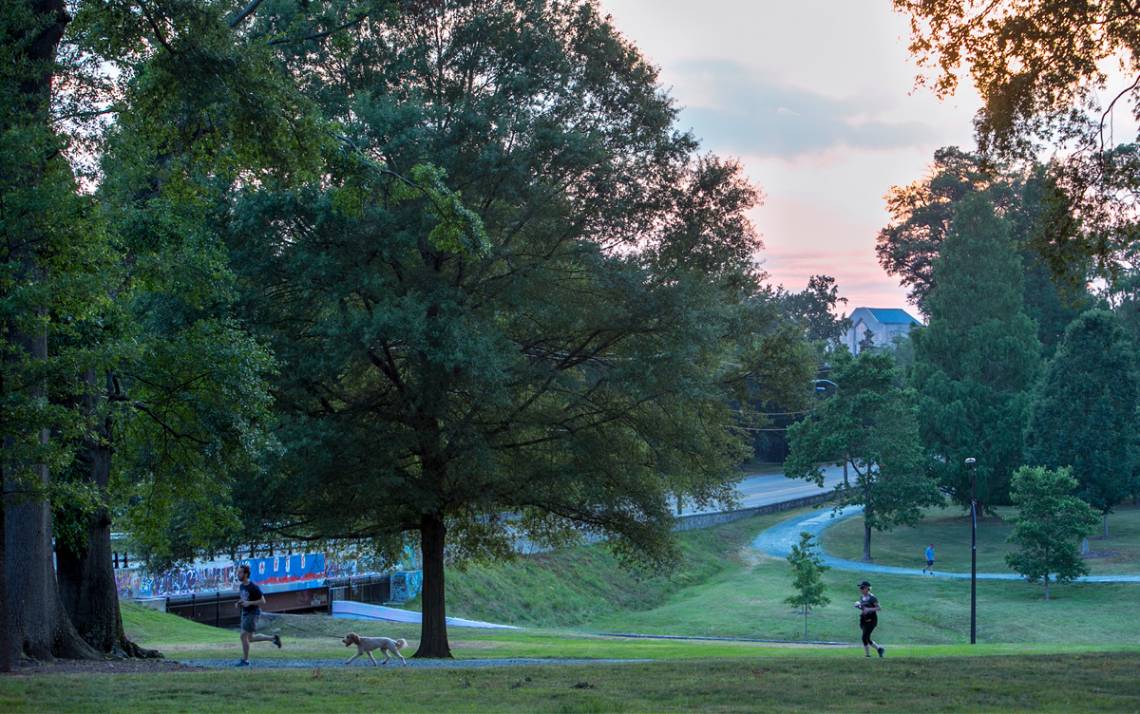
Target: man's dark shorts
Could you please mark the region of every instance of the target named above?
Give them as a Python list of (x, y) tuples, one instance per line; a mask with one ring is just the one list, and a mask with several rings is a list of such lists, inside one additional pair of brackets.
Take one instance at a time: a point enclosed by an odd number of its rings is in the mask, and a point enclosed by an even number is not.
[(241, 613), (241, 630), (250, 633), (255, 633), (258, 618), (260, 614), (258, 608), (250, 608), (248, 609), (243, 609)]

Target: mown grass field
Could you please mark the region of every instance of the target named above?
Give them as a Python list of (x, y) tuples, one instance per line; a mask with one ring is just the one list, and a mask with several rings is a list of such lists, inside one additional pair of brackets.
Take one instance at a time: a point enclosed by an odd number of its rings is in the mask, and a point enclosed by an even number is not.
[[(889, 532), (872, 534), (872, 558), (879, 564), (921, 568), (925, 565), (923, 550), (929, 542), (935, 545), (938, 570), (968, 572), (970, 567), (970, 516), (959, 508), (944, 508), (928, 512), (926, 517), (917, 527), (902, 527)], [(1099, 528), (1088, 540), (1089, 554), (1085, 559), (1091, 574), (1140, 574), (1140, 508), (1124, 505), (1108, 516), (1109, 538), (1103, 539)], [(980, 572), (1011, 572), (1003, 557), (1012, 550), (1007, 540), (1013, 529), (1010, 519), (1016, 515), (1015, 509), (1000, 508), (997, 514), (978, 519), (978, 567)], [(823, 546), (833, 555), (854, 560), (862, 559), (863, 518), (855, 517), (843, 521), (824, 532)]]
[(264, 712), (695, 712), (781, 711), (786, 712), (996, 712), (1017, 711), (1056, 712), (1133, 711), (1140, 709), (1140, 689), (1134, 685), (1140, 654), (1129, 654), (865, 660), (861, 657), (838, 660), (807, 659), (796, 656), (708, 661), (692, 660), (642, 664), (509, 668), (473, 670), (423, 670), (399, 668), (183, 672), (164, 675), (109, 675), (13, 677), (0, 681), (0, 711), (15, 712)]
[[(832, 571), (825, 576), (832, 603), (809, 617), (809, 638), (844, 644), (798, 644), (804, 621), (782, 601), (791, 594), (789, 566), (784, 561), (759, 556), (747, 546), (758, 532), (792, 514), (777, 514), (682, 535), (685, 562), (673, 576), (622, 571), (602, 547), (586, 547), (449, 573), (449, 614), (524, 625), (520, 631), (450, 628), (451, 643), (456, 659), (553, 658), (650, 660), (646, 662), (497, 667), (492, 669), (440, 669), (321, 666), (284, 670), (256, 666), (260, 660), (338, 661), (349, 655), (338, 639), (348, 630), (405, 637), (415, 651), (419, 625), (381, 625), (313, 616), (282, 616), (264, 622), (263, 630), (283, 634), (285, 648), (255, 645), (252, 670), (181, 671), (158, 674), (44, 674), (0, 678), (0, 711), (200, 712), (227, 711), (354, 711), (360, 708), (407, 711), (550, 711), (554, 712), (665, 711), (1140, 711), (1140, 689), (1134, 683), (1140, 655), (1140, 585), (1073, 585), (1054, 588), (1054, 601), (1043, 601), (1039, 587), (1019, 582), (979, 583), (979, 646), (968, 646), (968, 582), (918, 577), (871, 577), (884, 606), (877, 637), (888, 646), (887, 659), (863, 658), (852, 604), (860, 573)], [(128, 633), (139, 643), (161, 649), (172, 659), (236, 660), (239, 650), (237, 634), (129, 605), (123, 612)], [(655, 633), (785, 640), (781, 642), (632, 639), (605, 633)], [(925, 524), (911, 533), (876, 539), (884, 554), (913, 552), (911, 542), (932, 536)], [(841, 524), (825, 538), (829, 548), (846, 546)], [(934, 514), (928, 527), (941, 529), (953, 514)]]
[[(657, 575), (639, 579), (619, 571), (601, 548), (586, 548), (466, 571), (448, 582), (449, 612), (462, 616), (518, 624), (606, 632), (702, 635), (782, 639), (802, 639), (803, 618), (782, 602), (792, 593), (788, 563), (759, 555), (748, 546), (758, 532), (792, 515), (772, 514), (684, 535), (685, 563), (671, 581)], [(986, 644), (1101, 645), (1111, 643), (1140, 643), (1140, 584), (1077, 584), (1052, 586), (1052, 600), (1044, 602), (1042, 587), (1019, 581), (978, 581), (978, 641)], [(969, 641), (969, 581), (830, 570), (824, 577), (831, 603), (809, 616), (808, 638), (851, 643), (859, 638), (853, 603), (858, 594), (854, 584), (867, 577), (884, 606), (878, 633), (885, 642), (906, 645), (954, 644)], [(875, 562), (914, 566), (915, 543), (936, 542), (940, 566), (954, 563), (953, 548), (941, 546), (935, 533), (952, 527), (944, 522), (960, 514), (936, 512), (918, 528), (873, 535)], [(859, 559), (862, 545), (861, 518), (842, 521), (823, 533), (828, 552)], [(1110, 517), (1114, 549), (1140, 557), (1140, 511), (1127, 509)], [(989, 519), (986, 548), (1004, 548), (1004, 537), (998, 537)], [(1137, 564), (1121, 563), (1121, 572), (1136, 572)], [(1094, 551), (1106, 547), (1093, 540)]]

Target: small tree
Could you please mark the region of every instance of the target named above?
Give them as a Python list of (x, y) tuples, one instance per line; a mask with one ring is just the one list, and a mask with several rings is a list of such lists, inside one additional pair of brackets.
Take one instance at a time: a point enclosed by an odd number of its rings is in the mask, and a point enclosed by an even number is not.
[(1078, 550), (1078, 542), (1094, 530), (1099, 519), (1091, 506), (1072, 494), (1078, 484), (1067, 467), (1054, 470), (1023, 466), (1014, 475), (1011, 482), (1011, 499), (1019, 509), (1009, 541), (1021, 547), (1018, 551), (1006, 556), (1007, 564), (1031, 582), (1042, 580), (1044, 584), (1044, 599), (1050, 598), (1049, 586), (1051, 577), (1057, 582), (1068, 582), (1081, 575), (1087, 574), (1088, 570)]
[(785, 599), (786, 603), (801, 608), (804, 619), (804, 638), (807, 639), (807, 616), (812, 607), (824, 607), (831, 601), (823, 594), (824, 586), (821, 575), (830, 568), (822, 563), (811, 533), (803, 530), (799, 544), (793, 546), (787, 559), (791, 565), (794, 576), (793, 586), (796, 590), (796, 594)]
[(838, 387), (834, 396), (822, 401), (809, 417), (791, 426), (787, 431), (790, 454), (784, 465), (786, 475), (823, 484), (822, 463), (847, 464), (855, 474), (852, 480), (846, 479), (835, 487), (835, 506), (837, 510), (850, 505), (862, 505), (864, 520), (863, 560), (871, 561), (871, 535), (873, 530), (888, 531), (899, 525), (914, 525), (921, 517), (923, 508), (940, 504), (942, 500), (935, 483), (924, 472), (913, 393), (900, 385), (902, 378), (888, 353), (868, 351), (853, 357), (843, 349), (834, 354), (831, 374)]

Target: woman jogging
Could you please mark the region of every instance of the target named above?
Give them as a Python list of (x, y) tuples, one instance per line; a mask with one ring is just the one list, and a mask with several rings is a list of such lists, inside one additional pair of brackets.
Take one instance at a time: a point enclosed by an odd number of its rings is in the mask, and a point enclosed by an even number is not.
[(860, 626), (862, 633), (862, 643), (864, 647), (866, 657), (871, 657), (870, 648), (875, 648), (880, 658), (884, 656), (885, 648), (874, 642), (871, 638), (871, 634), (877, 625), (877, 613), (880, 609), (877, 597), (871, 593), (871, 584), (865, 580), (858, 585), (861, 595), (860, 599), (855, 603), (855, 607), (860, 609)]

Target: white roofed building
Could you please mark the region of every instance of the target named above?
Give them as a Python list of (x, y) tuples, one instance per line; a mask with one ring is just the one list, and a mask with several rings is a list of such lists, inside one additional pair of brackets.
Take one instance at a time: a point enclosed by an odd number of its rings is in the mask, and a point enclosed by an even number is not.
[(858, 307), (849, 316), (851, 326), (847, 330), (844, 342), (852, 354), (858, 354), (870, 338), (870, 343), (876, 347), (894, 347), (895, 339), (906, 337), (913, 326), (923, 324), (903, 309)]

